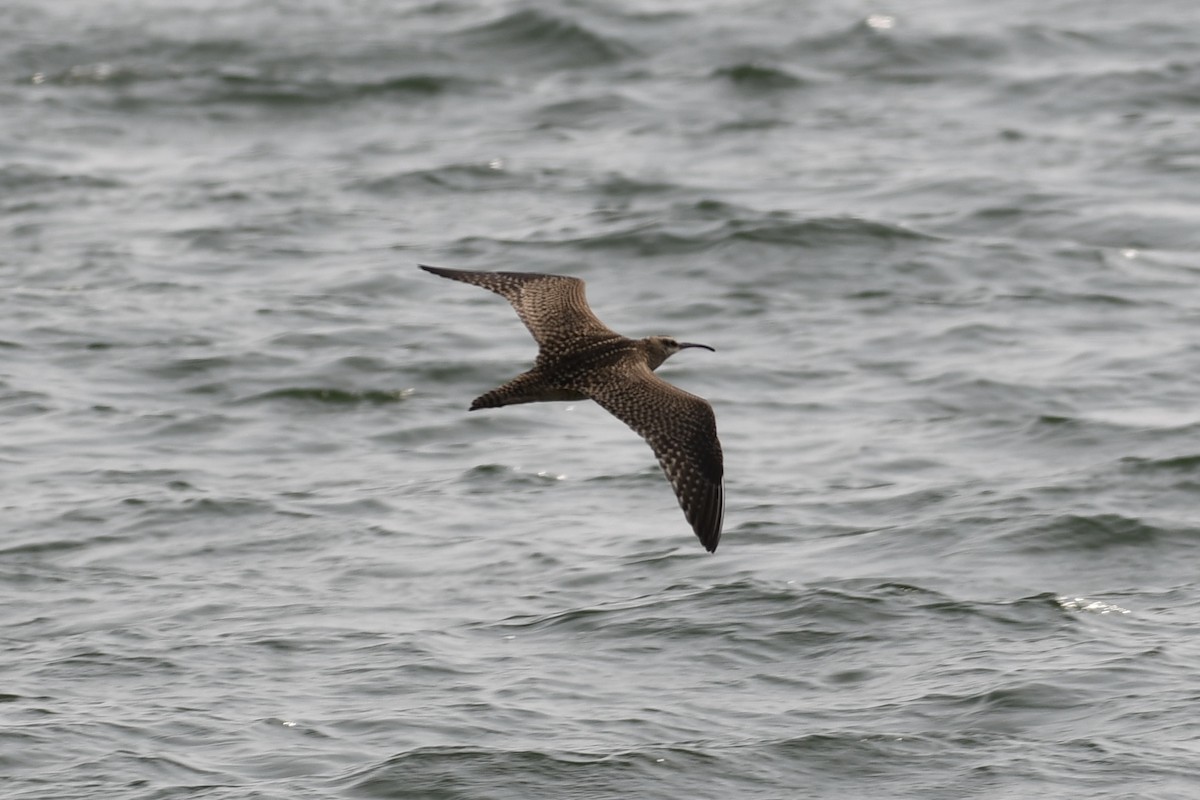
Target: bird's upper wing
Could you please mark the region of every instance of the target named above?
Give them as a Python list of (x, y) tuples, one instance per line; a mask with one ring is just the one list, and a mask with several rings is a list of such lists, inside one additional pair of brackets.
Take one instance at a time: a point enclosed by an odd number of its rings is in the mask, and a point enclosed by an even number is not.
[(482, 287), (505, 297), (512, 305), (541, 348), (550, 355), (562, 354), (578, 347), (581, 339), (617, 336), (594, 315), (587, 304), (583, 280), (573, 277), (532, 273), (463, 271), (420, 265), (422, 269), (436, 275)]
[(659, 378), (647, 366), (641, 365), (631, 373), (625, 372), (592, 381), (584, 390), (593, 400), (627, 424), (650, 444), (673, 488), (686, 518), (703, 545), (710, 552), (714, 552), (720, 539), (724, 510), (723, 460), (713, 410), (707, 401), (680, 389)]

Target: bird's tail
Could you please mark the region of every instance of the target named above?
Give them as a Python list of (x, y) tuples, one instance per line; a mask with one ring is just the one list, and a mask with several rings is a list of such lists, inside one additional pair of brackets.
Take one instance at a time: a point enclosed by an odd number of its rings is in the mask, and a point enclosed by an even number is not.
[(476, 398), (468, 409), (472, 411), (481, 409), (536, 402), (561, 401), (574, 401), (587, 399), (586, 395), (576, 391), (561, 388), (548, 383), (536, 370), (524, 373), (511, 381)]

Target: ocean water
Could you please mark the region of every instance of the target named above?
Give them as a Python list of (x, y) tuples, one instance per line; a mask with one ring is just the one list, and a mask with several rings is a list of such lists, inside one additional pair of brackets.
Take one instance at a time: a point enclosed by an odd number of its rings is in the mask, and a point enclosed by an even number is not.
[[(5, 799), (314, 798), (1194, 798), (1200, 795), (1200, 7), (1190, 0), (826, 2), (238, 0), (9, 0), (0, 7), (0, 790)], [(467, 414), (471, 399), (527, 368), (537, 348), (502, 298), (420, 272), (415, 264), (578, 275), (601, 319), (626, 335), (668, 334), (717, 348), (680, 353), (659, 374), (714, 404), (726, 456), (727, 527), (716, 555), (699, 547), (645, 443), (592, 403), (528, 405)]]

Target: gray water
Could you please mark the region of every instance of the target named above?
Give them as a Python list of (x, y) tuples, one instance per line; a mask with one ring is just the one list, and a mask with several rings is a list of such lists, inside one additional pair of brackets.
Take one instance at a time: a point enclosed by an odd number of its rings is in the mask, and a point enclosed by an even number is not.
[[(1190, 0), (998, 2), (510, 2), (11, 0), (0, 6), (0, 767), (4, 798), (1148, 798), (1200, 797), (1200, 569), (1200, 7)], [(471, 399), (528, 367), (537, 348), (502, 298), (417, 271), (416, 264), (578, 275), (601, 319), (626, 335), (668, 334), (717, 348), (680, 353), (659, 374), (713, 403), (726, 455), (727, 529), (715, 556), (695, 541), (648, 447), (591, 402), (465, 412)]]

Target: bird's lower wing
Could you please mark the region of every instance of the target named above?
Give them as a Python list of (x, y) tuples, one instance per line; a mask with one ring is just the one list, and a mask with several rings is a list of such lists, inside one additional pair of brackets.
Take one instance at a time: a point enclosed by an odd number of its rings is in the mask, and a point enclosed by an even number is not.
[(584, 389), (585, 393), (601, 406), (628, 425), (649, 443), (673, 488), (686, 518), (703, 545), (710, 552), (714, 552), (720, 540), (724, 511), (723, 456), (716, 429), (715, 416), (709, 403), (660, 379), (645, 366), (631, 374), (610, 375), (611, 380), (596, 380)]

